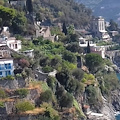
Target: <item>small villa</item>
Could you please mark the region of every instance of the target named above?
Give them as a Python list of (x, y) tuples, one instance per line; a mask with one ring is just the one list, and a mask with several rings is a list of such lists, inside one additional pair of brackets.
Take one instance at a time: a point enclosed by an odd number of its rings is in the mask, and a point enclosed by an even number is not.
[(11, 55), (11, 52), (8, 46), (6, 45), (2, 46), (0, 46), (0, 77), (5, 77), (9, 75), (13, 75), (14, 73), (13, 74), (14, 69), (13, 64), (13, 58), (12, 60), (10, 53)]
[(14, 37), (8, 37), (10, 38), (6, 37), (1, 37), (0, 40), (0, 46), (2, 46), (6, 45), (11, 49), (15, 51), (19, 51), (21, 48), (21, 41), (20, 40), (16, 40), (16, 38)]
[(14, 68), (13, 65), (13, 59), (0, 59), (0, 77), (5, 77), (9, 75), (13, 75)]

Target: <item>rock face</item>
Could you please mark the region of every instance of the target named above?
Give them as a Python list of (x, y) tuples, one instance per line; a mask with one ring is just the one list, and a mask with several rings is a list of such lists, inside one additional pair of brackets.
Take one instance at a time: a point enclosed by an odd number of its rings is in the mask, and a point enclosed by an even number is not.
[(110, 103), (105, 99), (103, 97), (103, 105), (100, 113), (92, 113), (89, 115), (87, 120), (115, 120), (114, 109), (114, 108), (111, 103)]
[(116, 111), (120, 111), (120, 90), (114, 90), (116, 91), (112, 92), (112, 104), (115, 110)]
[[(113, 107), (111, 103), (110, 103), (106, 100), (104, 98), (103, 103), (103, 107), (101, 111), (101, 112), (103, 115), (104, 120), (115, 120), (115, 117), (114, 112), (115, 112)], [(102, 119), (101, 118), (101, 120), (102, 120)]]

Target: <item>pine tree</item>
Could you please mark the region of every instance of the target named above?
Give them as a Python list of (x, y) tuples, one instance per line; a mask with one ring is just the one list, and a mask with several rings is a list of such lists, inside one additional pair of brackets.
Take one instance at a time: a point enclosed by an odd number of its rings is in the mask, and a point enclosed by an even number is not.
[(65, 22), (64, 22), (62, 27), (62, 31), (66, 36), (67, 34), (67, 30)]
[(90, 44), (88, 40), (87, 51), (85, 52), (90, 53), (91, 53), (90, 46)]

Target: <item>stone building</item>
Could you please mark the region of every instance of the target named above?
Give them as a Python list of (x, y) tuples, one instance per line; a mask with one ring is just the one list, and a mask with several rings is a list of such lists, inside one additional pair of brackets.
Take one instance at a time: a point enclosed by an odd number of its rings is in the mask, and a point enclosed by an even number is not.
[(103, 17), (102, 16), (98, 16), (100, 17), (93, 19), (92, 26), (92, 30), (94, 34), (94, 37), (97, 37), (102, 40), (105, 41), (111, 40), (111, 39), (108, 33), (105, 28), (105, 21)]

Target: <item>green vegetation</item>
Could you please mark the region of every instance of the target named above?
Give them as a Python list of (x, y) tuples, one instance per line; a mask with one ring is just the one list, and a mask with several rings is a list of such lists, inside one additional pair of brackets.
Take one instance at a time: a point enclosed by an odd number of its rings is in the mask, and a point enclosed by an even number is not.
[(5, 107), (4, 102), (0, 101), (0, 108), (4, 108)]
[[(7, 23), (9, 23), (10, 26), (10, 24), (14, 18), (16, 14), (15, 11), (16, 13), (15, 9), (13, 9), (6, 7), (0, 6), (0, 16), (1, 22), (0, 27), (3, 28), (3, 26)], [(0, 32), (2, 32), (1, 30)]]
[(45, 112), (44, 116), (49, 117), (50, 120), (60, 120), (60, 118), (58, 112), (53, 108), (52, 107), (50, 104), (43, 102), (45, 103), (41, 104), (41, 108), (45, 108), (46, 109)]
[(65, 95), (64, 93), (61, 97), (60, 102), (59, 100), (59, 104), (62, 110), (63, 107), (72, 107), (73, 105), (73, 96), (71, 94), (67, 93)]
[(98, 46), (102, 46), (113, 45), (113, 42), (100, 41), (99, 43), (98, 41), (96, 45)]
[(27, 96), (28, 92), (28, 90), (24, 88), (20, 89), (18, 89), (14, 92), (18, 95), (19, 95), (20, 98), (25, 98)]
[(41, 93), (40, 96), (40, 100), (43, 102), (51, 102), (52, 100), (52, 91), (50, 90), (46, 90), (46, 91)]
[(4, 90), (0, 89), (0, 98), (3, 99), (7, 97), (7, 96)]
[(89, 55), (88, 53), (85, 57), (87, 67), (88, 67), (91, 72), (95, 72), (95, 69), (98, 69), (96, 68), (103, 64), (103, 60), (101, 56), (97, 54), (91, 53)]
[(102, 98), (99, 91), (98, 87), (96, 87), (91, 85), (87, 87), (86, 91), (88, 102), (89, 103), (92, 108), (93, 106), (93, 109), (95, 109), (99, 111), (99, 110), (102, 106)]
[[(72, 0), (73, 1), (63, 0), (59, 0), (55, 1), (55, 0), (46, 1), (40, 0), (35, 0), (37, 1), (33, 1), (34, 8), (34, 12), (39, 13), (40, 13), (40, 14), (42, 18), (43, 19), (47, 19), (48, 23), (53, 23), (57, 21), (64, 23), (64, 22), (68, 24), (74, 24), (75, 27), (80, 27), (88, 25), (89, 21), (90, 23), (91, 14), (91, 10), (86, 8), (84, 5), (80, 4), (79, 5), (77, 4)], [(55, 17), (55, 21), (54, 19)]]
[(33, 110), (35, 107), (33, 104), (28, 101), (24, 101), (22, 102), (18, 102), (15, 106), (18, 112), (24, 112), (29, 110)]
[[(25, 80), (27, 88), (23, 88), (15, 90), (14, 95), (19, 96), (19, 99), (15, 106), (18, 113), (27, 111), (32, 110), (36, 107), (38, 109), (43, 110), (43, 113), (36, 119), (41, 120), (58, 120), (62, 119), (64, 120), (64, 116), (69, 118), (69, 113), (68, 115), (66, 111), (74, 110), (74, 118), (70, 119), (78, 118), (81, 119), (85, 118), (84, 114), (81, 109), (79, 105), (77, 100), (81, 100), (81, 103), (90, 105), (90, 109), (95, 110), (99, 112), (101, 110), (102, 102), (102, 96), (109, 96), (112, 91), (119, 87), (117, 78), (115, 77), (115, 73), (109, 70), (108, 71), (105, 69), (105, 65), (112, 66), (112, 64), (108, 59), (103, 60), (101, 56), (97, 54), (91, 53), (89, 44), (88, 42), (87, 53), (89, 54), (83, 55), (80, 54), (86, 52), (81, 48), (79, 46), (79, 36), (75, 32), (75, 28), (87, 28), (91, 18), (91, 10), (87, 9), (83, 4), (78, 5), (72, 0), (27, 0), (27, 7), (23, 9), (13, 6), (16, 10), (10, 8), (12, 11), (12, 17), (10, 17), (10, 30), (17, 34), (26, 35), (33, 35), (31, 40), (24, 39), (22, 36), (16, 35), (16, 39), (21, 39), (22, 43), (22, 51), (34, 49), (34, 58), (25, 57), (24, 55), (13, 53), (12, 56), (18, 65), (14, 72), (15, 72), (15, 78), (23, 79)], [(58, 40), (57, 37), (54, 43), (49, 40), (45, 40), (43, 37), (33, 38), (35, 32), (33, 24), (32, 12), (36, 14), (35, 19), (37, 21), (42, 21), (50, 25), (51, 33), (53, 35), (58, 35)], [(57, 70), (57, 73), (55, 77), (47, 76), (47, 79), (43, 81), (40, 81), (39, 74), (40, 71), (47, 73), (54, 71), (52, 70)], [(35, 91), (35, 98), (31, 98), (27, 101), (23, 101), (26, 97), (29, 89)], [(11, 97), (12, 92), (10, 91), (5, 92), (4, 90), (0, 90), (0, 98), (3, 99), (7, 97), (6, 93)], [(0, 7), (0, 16), (4, 11), (6, 16), (6, 14), (10, 14), (8, 8), (4, 7)], [(79, 58), (80, 56), (83, 60), (83, 67), (78, 69)], [(102, 42), (96, 44), (103, 45), (108, 45), (113, 43)], [(11, 76), (8, 76), (4, 79), (10, 80), (15, 79)], [(112, 29), (117, 26), (111, 22)], [(55, 25), (60, 22), (63, 26), (59, 26)], [(35, 106), (30, 101), (35, 101)], [(0, 107), (1, 105), (3, 108), (3, 103), (0, 103)], [(2, 6), (5, 3), (1, 2)], [(5, 20), (5, 23), (9, 21)], [(95, 38), (94, 41), (98, 41)], [(1, 19), (1, 24), (3, 21)], [(13, 14), (15, 11), (15, 15)], [(7, 25), (6, 23), (3, 25)], [(4, 19), (8, 18), (3, 18)]]

